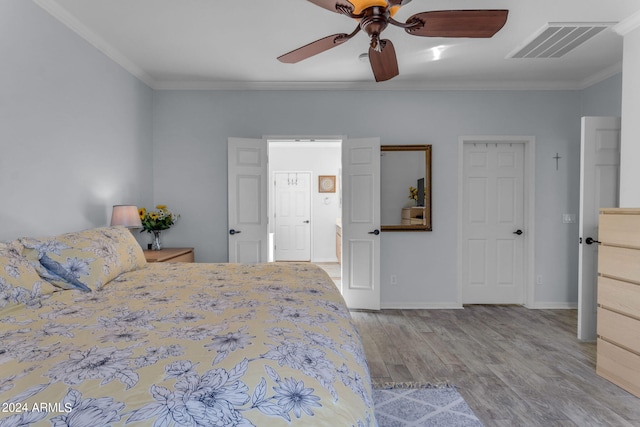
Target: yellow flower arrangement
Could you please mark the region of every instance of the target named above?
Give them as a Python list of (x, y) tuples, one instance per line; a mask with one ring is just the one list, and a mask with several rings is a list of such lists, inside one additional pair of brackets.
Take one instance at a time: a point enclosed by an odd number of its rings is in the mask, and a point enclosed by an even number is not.
[(142, 232), (146, 231), (150, 233), (154, 231), (166, 230), (176, 223), (180, 215), (169, 211), (166, 205), (157, 205), (155, 211), (149, 211), (145, 208), (140, 208), (139, 213), (143, 228)]
[(409, 199), (417, 201), (418, 197), (418, 191), (416, 187), (410, 186), (409, 189), (409, 195), (408, 197)]

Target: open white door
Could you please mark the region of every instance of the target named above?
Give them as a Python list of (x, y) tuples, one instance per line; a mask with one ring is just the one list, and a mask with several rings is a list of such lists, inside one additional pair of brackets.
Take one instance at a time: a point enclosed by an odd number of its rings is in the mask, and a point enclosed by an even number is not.
[(267, 196), (268, 192), (267, 183), (267, 145), (265, 141), (254, 139), (228, 138), (228, 254), (229, 262), (248, 263), (266, 262), (268, 251), (268, 231)]
[(581, 156), (580, 206), (579, 221), (580, 238), (579, 242), (578, 303), (578, 339), (586, 341), (595, 341), (597, 333), (596, 313), (597, 307), (597, 260), (598, 220), (600, 208), (619, 207), (620, 126), (620, 117), (582, 117)]
[(380, 150), (380, 138), (344, 140), (342, 146), (343, 212), (342, 221), (342, 294), (349, 308), (379, 310), (380, 306)]

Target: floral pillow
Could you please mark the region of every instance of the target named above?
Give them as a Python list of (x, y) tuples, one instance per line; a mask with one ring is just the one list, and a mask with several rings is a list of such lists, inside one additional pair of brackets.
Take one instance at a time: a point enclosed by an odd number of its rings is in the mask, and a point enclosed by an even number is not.
[(15, 241), (11, 243), (0, 243), (0, 309), (15, 304), (25, 304), (28, 306), (39, 306), (41, 297), (52, 293), (56, 288), (49, 283), (43, 280), (29, 262), (22, 254), (23, 248), (19, 242)]
[(146, 266), (146, 260), (142, 249), (128, 229), (120, 226), (114, 227), (105, 227), (65, 234), (45, 239), (24, 238), (20, 240), (25, 248), (24, 252), (36, 269), (40, 276), (55, 285), (64, 289), (77, 289), (85, 291), (97, 290), (119, 275)]

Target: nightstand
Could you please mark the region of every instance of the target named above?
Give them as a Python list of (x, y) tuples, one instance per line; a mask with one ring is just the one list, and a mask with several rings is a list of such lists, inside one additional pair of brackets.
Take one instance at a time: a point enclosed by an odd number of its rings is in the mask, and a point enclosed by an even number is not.
[(148, 263), (159, 262), (167, 262), (171, 263), (180, 262), (194, 262), (194, 248), (166, 248), (159, 250), (143, 250), (146, 259)]

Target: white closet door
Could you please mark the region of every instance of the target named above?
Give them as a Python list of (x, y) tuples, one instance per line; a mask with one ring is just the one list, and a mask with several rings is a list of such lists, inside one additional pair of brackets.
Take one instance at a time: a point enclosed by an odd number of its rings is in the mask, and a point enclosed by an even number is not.
[(524, 268), (524, 243), (527, 238), (524, 217), (524, 144), (491, 142), (464, 144), (463, 198), (462, 304), (523, 304), (525, 279)]

